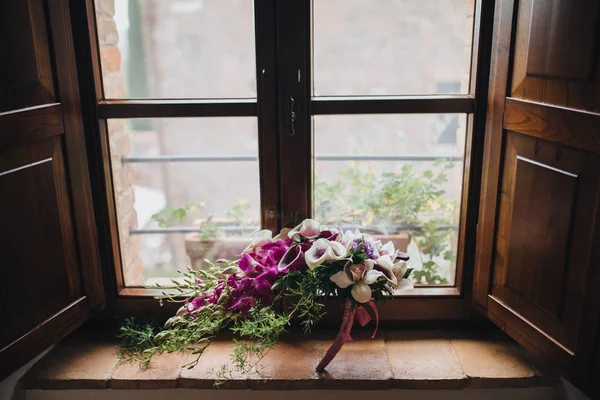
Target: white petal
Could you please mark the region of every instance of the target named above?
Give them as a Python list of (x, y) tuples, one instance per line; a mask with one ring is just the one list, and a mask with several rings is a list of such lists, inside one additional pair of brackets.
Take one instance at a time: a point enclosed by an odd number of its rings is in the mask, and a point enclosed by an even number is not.
[(406, 290), (413, 289), (414, 287), (411, 281), (407, 279), (403, 279), (399, 280), (396, 290)]
[(316, 240), (306, 252), (305, 255), (305, 259), (306, 263), (311, 270), (317, 267), (326, 261), (332, 261), (336, 260), (336, 256), (333, 249), (331, 247), (331, 242), (326, 239), (322, 238)]
[(352, 243), (355, 238), (353, 232), (349, 230), (343, 232), (342, 239), (342, 241), (345, 245), (348, 250), (351, 247)]
[(346, 288), (354, 283), (348, 276), (348, 274), (344, 271), (340, 271), (330, 277), (330, 280), (335, 283), (338, 287), (342, 288)]
[(381, 255), (382, 244), (380, 240), (377, 240), (377, 242), (375, 242), (375, 247), (379, 255), (380, 253)]
[(371, 259), (368, 259), (364, 261), (364, 265), (365, 264), (367, 268), (366, 267), (366, 272), (372, 271), (376, 263), (375, 261)]
[(397, 277), (394, 273), (393, 265), (391, 257), (387, 253), (386, 255), (381, 256), (376, 260), (376, 264), (387, 271), (389, 272), (384, 274), (385, 276), (391, 284), (394, 288), (397, 283)]
[(374, 254), (375, 258), (379, 258), (380, 256), (380, 255), (377, 244), (378, 242), (380, 245), (380, 241), (377, 241), (373, 246), (373, 256)]
[(366, 303), (370, 301), (372, 293), (371, 289), (368, 285), (363, 282), (357, 282), (352, 288), (351, 293), (353, 297), (357, 302), (362, 303)]
[(398, 280), (402, 280), (408, 268), (408, 264), (404, 261), (400, 261), (395, 264), (394, 263), (393, 270), (394, 274)]
[(391, 255), (395, 254), (395, 249), (393, 244), (394, 243), (390, 241), (386, 243), (380, 248), (380, 253), (383, 254), (387, 254), (391, 256)]
[(333, 258), (328, 260), (330, 261), (338, 260), (344, 258), (347, 254), (346, 248), (342, 243), (335, 241), (330, 241), (326, 239), (318, 239), (321, 240), (326, 240), (329, 244), (330, 248), (335, 256), (334, 260)]
[(320, 238), (315, 241), (305, 255), (305, 261), (311, 270), (317, 267), (325, 261), (335, 261), (340, 260), (346, 257), (346, 248), (341, 243), (334, 241), (330, 241), (324, 238)]
[[(312, 270), (322, 264), (326, 259), (327, 254), (327, 250), (329, 250), (329, 247), (325, 248), (316, 246), (315, 247), (315, 243), (311, 248), (306, 251), (305, 256), (305, 261), (308, 267)], [(316, 254), (322, 254), (319, 256)]]
[(288, 233), (289, 233), (291, 229), (289, 228), (283, 228), (278, 235), (273, 238), (274, 241), (279, 240), (285, 240), (287, 237), (288, 239)]
[(308, 237), (312, 237), (318, 235), (319, 231), (319, 222), (312, 219), (305, 219), (303, 222), (288, 232), (288, 237), (289, 237), (295, 240), (300, 240), (300, 236)]
[(376, 264), (388, 270), (392, 271), (393, 265), (391, 258), (388, 254), (386, 254), (381, 256), (376, 260)]
[(364, 233), (359, 236), (366, 242), (368, 242), (374, 245), (375, 245), (376, 242), (379, 241), (372, 236), (368, 234)]
[(380, 271), (375, 270), (371, 270), (366, 273), (366, 275), (363, 280), (367, 285), (372, 284), (377, 281), (380, 277), (385, 277), (385, 275)]
[(248, 246), (242, 253), (250, 252), (256, 248), (261, 246), (266, 243), (270, 242), (272, 239), (272, 232), (266, 229), (257, 232), (254, 234), (251, 242)]

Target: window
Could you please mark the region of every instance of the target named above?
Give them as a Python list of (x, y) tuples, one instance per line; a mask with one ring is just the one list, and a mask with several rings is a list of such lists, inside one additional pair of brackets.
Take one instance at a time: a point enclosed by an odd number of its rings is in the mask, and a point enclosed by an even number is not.
[(99, 102), (100, 127), (110, 153), (110, 171), (105, 171), (112, 198), (116, 285), (121, 296), (144, 294), (143, 286), (166, 282), (184, 267), (202, 268), (203, 258), (232, 258), (244, 248), (252, 233), (261, 227), (275, 230), (308, 216), (343, 229), (359, 228), (392, 241), (412, 255), (416, 288), (409, 296), (461, 296), (466, 211), (469, 198), (470, 144), (473, 139), (475, 40), (478, 33), (475, 0), (431, 1), (306, 0), (281, 3), (270, 0), (239, 0), (228, 2), (209, 0), (144, 1), (138, 0), (95, 0), (97, 40), (103, 95)]

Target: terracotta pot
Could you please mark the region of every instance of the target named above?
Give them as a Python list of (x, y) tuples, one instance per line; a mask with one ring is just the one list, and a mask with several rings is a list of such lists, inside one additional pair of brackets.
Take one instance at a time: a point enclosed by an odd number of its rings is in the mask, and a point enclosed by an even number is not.
[(400, 232), (396, 234), (382, 235), (377, 234), (376, 237), (384, 244), (390, 240), (394, 245), (395, 249), (399, 250), (403, 252), (407, 252), (407, 249), (411, 238), (410, 233), (406, 232)]
[(205, 265), (204, 259), (215, 261), (219, 259), (235, 260), (239, 259), (242, 252), (249, 244), (251, 240), (250, 238), (242, 237), (203, 239), (200, 238), (198, 233), (192, 233), (185, 236), (185, 250), (190, 259), (192, 268), (195, 269), (203, 269)]

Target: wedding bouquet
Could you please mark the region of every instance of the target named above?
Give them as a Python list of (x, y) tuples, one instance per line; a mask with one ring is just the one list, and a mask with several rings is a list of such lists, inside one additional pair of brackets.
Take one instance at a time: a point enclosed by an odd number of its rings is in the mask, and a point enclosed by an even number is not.
[[(237, 261), (206, 261), (208, 268), (199, 270), (188, 269), (181, 279), (173, 279), (174, 292), (164, 292), (160, 299), (183, 303), (175, 316), (169, 319), (157, 334), (145, 327), (146, 340), (140, 340), (141, 331), (125, 325), (120, 334), (125, 340), (125, 349), (136, 350), (142, 355), (142, 365), (147, 365), (154, 354), (189, 349), (199, 356), (188, 367), (193, 367), (216, 335), (227, 328), (237, 336), (232, 359), (236, 367), (244, 371), (256, 366), (250, 360), (261, 359), (293, 320), (299, 321), (305, 333), (309, 333), (311, 329), (324, 315), (322, 299), (329, 297), (340, 299), (344, 306), (344, 314), (340, 330), (333, 344), (317, 367), (322, 372), (348, 339), (355, 320), (364, 326), (373, 318), (378, 319), (376, 301), (391, 295), (397, 290), (412, 288), (406, 254), (395, 249), (392, 242), (383, 244), (375, 238), (356, 230), (341, 231), (321, 225), (315, 220), (307, 219), (293, 229), (283, 229), (275, 238), (269, 230), (259, 231)], [(139, 342), (144, 342), (145, 348), (139, 348)]]

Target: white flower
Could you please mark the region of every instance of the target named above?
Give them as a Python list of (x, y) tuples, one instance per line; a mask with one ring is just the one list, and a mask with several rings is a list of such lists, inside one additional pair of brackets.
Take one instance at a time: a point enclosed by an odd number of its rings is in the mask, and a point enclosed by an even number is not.
[(362, 235), (358, 229), (353, 232), (350, 230), (343, 232), (342, 236), (342, 240), (344, 244), (348, 247), (352, 245), (352, 242), (356, 239), (362, 238)]
[(414, 288), (412, 282), (408, 279), (403, 278), (408, 268), (408, 264), (405, 260), (400, 260), (393, 265), (392, 271), (396, 279), (396, 284), (392, 285), (394, 289), (399, 290), (406, 290)]
[(377, 266), (384, 270), (383, 273), (386, 278), (389, 282), (392, 287), (396, 286), (398, 282), (397, 277), (394, 273), (394, 265), (391, 258), (388, 254), (384, 254), (378, 258), (375, 262)]
[(388, 242), (381, 246), (379, 250), (380, 252), (380, 254), (386, 254), (390, 255), (390, 259), (394, 254), (395, 256), (395, 250), (394, 245), (392, 241), (388, 241)]
[(345, 246), (336, 241), (330, 241), (324, 238), (321, 238), (316, 240), (306, 252), (305, 255), (305, 260), (308, 267), (312, 270), (327, 261), (337, 261), (345, 258), (347, 254)]
[(261, 246), (267, 243), (272, 241), (272, 232), (266, 229), (257, 232), (254, 234), (251, 242), (248, 246), (242, 253), (246, 253), (250, 252), (256, 248)]
[(381, 277), (385, 275), (381, 272), (373, 269), (375, 262), (369, 259), (362, 263), (344, 267), (344, 270), (332, 275), (330, 279), (340, 288), (346, 288), (353, 284), (351, 292), (353, 298), (360, 303), (366, 303), (370, 301), (372, 295), (372, 291), (369, 285), (374, 283)]
[(319, 222), (312, 219), (305, 219), (303, 222), (288, 232), (288, 237), (298, 241), (300, 240), (300, 236), (307, 237), (313, 237), (318, 235), (321, 231)]

